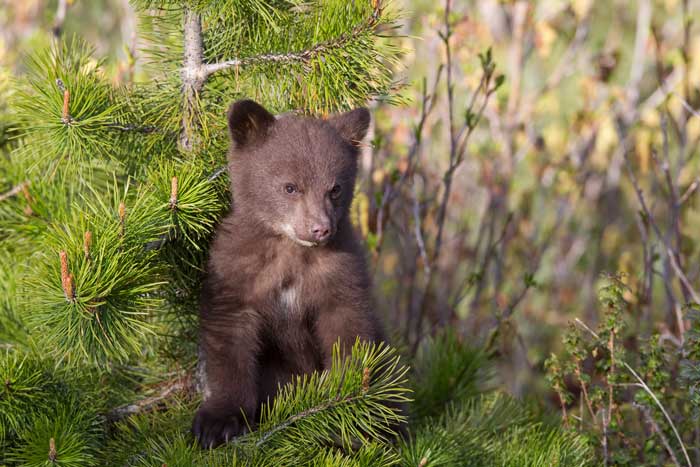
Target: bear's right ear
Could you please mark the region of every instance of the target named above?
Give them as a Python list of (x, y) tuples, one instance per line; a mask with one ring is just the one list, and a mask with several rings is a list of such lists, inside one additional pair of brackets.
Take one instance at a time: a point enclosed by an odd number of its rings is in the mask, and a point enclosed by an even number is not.
[(275, 121), (275, 117), (259, 104), (251, 100), (240, 100), (233, 103), (229, 108), (227, 115), (230, 137), (237, 149), (261, 140), (265, 137), (270, 127)]

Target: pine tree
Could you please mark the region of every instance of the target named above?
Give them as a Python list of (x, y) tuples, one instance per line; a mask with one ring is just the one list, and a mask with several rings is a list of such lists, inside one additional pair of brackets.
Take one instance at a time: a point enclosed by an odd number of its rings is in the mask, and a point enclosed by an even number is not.
[[(529, 465), (548, 465), (556, 457), (561, 465), (583, 465), (589, 454), (582, 442), (553, 425), (542, 425), (534, 411), (502, 396), (484, 396), (475, 382), (485, 359), (449, 336), (427, 345), (412, 374), (391, 348), (357, 344), (348, 360), (336, 357), (333, 371), (304, 377), (287, 387), (266, 410), (258, 430), (219, 450), (200, 451), (187, 431), (197, 402), (193, 372), (196, 362), (196, 309), (199, 283), (209, 237), (227, 205), (225, 108), (233, 100), (249, 96), (276, 112), (297, 111), (323, 115), (365, 104), (368, 98), (391, 99), (393, 65), (398, 53), (393, 42), (382, 37), (395, 21), (380, 1), (326, 0), (135, 0), (148, 48), (143, 53), (150, 80), (114, 86), (93, 49), (75, 37), (30, 55), (26, 76), (16, 83), (6, 120), (0, 118), (0, 135), (13, 134), (11, 144), (0, 142), (7, 156), (0, 159), (0, 262), (0, 345), (0, 462), (9, 465), (424, 465), (457, 465), (464, 459), (482, 466), (484, 458), (502, 465), (517, 465), (522, 452), (538, 442), (542, 448), (528, 452)], [(411, 416), (415, 434), (396, 445), (387, 434), (405, 416), (386, 403), (407, 401), (411, 378), (418, 402)]]

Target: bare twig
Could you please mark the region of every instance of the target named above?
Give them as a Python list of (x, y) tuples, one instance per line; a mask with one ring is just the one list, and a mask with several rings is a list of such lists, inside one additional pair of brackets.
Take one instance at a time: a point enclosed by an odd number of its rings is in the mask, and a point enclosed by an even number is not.
[(158, 394), (150, 397), (145, 398), (135, 402), (118, 407), (109, 412), (107, 418), (111, 421), (117, 421), (137, 413), (147, 412), (155, 409), (159, 405), (174, 395), (179, 393), (193, 390), (193, 384), (191, 379), (187, 374), (185, 376), (166, 383)]
[[(483, 276), (486, 270), (495, 250), (505, 239), (508, 229), (512, 222), (513, 216), (510, 212), (505, 221), (498, 237), (492, 242), (490, 242), (492, 235), (492, 228), (489, 229), (489, 242), (482, 258), (482, 261), (473, 263), (476, 270), (472, 269), (471, 274), (468, 274), (457, 289), (458, 293), (453, 303), (453, 308), (463, 301), (466, 296), (475, 271), (477, 272), (478, 276)], [(479, 232), (474, 250), (478, 255), (486, 227), (482, 222)], [(481, 284), (481, 279), (478, 284)], [(474, 295), (480, 295), (478, 293)]]
[[(592, 420), (596, 418), (594, 410), (588, 392), (587, 385), (582, 376), (582, 371), (579, 360), (576, 361), (574, 372), (576, 376), (579, 380), (583, 394), (583, 398), (582, 398), (585, 403), (590, 415)], [(583, 418), (583, 411), (580, 416)]]
[(179, 146), (184, 151), (189, 152), (194, 148), (196, 140), (195, 121), (198, 110), (198, 96), (203, 87), (207, 77), (203, 65), (203, 43), (201, 19), (200, 14), (188, 8), (184, 14), (184, 54), (183, 67), (181, 71), (184, 98), (183, 105), (183, 114)]
[(424, 272), (430, 275), (431, 269), (427, 253), (421, 227), (421, 223), (420, 208), (417, 194), (415, 184), (412, 185), (413, 197), (413, 206), (414, 228), (416, 240), (423, 263)]
[(510, 87), (510, 91), (507, 107), (509, 122), (509, 126), (513, 126), (517, 117), (517, 110), (520, 104), (521, 86), (521, 80), (523, 68), (523, 59), (524, 55), (523, 50), (524, 44), (525, 24), (530, 6), (528, 1), (524, 0), (518, 0), (513, 4), (512, 11), (512, 35), (511, 46), (509, 50)]
[(56, 38), (60, 37), (63, 27), (65, 21), (68, 4), (68, 0), (58, 0), (56, 9), (56, 13), (52, 30), (53, 36)]
[(633, 57), (627, 89), (628, 96), (628, 100), (636, 104), (639, 98), (639, 85), (643, 75), (646, 61), (646, 48), (648, 40), (652, 13), (652, 8), (650, 0), (638, 0), (637, 19)]
[[(558, 231), (565, 217), (562, 208), (559, 208), (556, 223), (542, 241), (534, 256), (529, 274), (534, 278), (535, 273), (539, 270), (542, 258), (550, 246), (555, 235)], [(520, 292), (511, 299), (501, 316), (500, 320), (507, 319), (511, 316), (534, 284), (534, 279), (530, 279), (525, 281), (524, 285)]]
[(684, 443), (677, 429), (670, 416), (664, 407), (654, 393), (637, 373), (624, 361), (622, 363), (638, 382), (638, 386), (642, 388), (653, 400), (663, 414), (672, 430), (680, 446), (686, 460), (688, 467), (693, 467)]
[[(492, 71), (485, 71), (477, 88), (474, 93), (467, 109), (467, 114), (471, 116), (478, 95), (483, 92), (483, 99), (474, 118), (474, 122), (467, 122), (456, 137), (451, 133), (451, 139), (454, 143), (454, 146), (451, 141), (449, 165), (443, 177), (444, 186), (441, 200), (437, 216), (437, 221), (438, 230), (435, 241), (432, 258), (434, 264), (438, 259), (441, 251), (444, 226), (446, 219), (447, 209), (452, 188), (454, 174), (458, 167), (462, 164), (466, 150), (467, 144), (477, 124), (481, 119), (491, 95), (495, 92), (496, 88), (489, 88), (492, 76)], [(448, 88), (452, 87), (448, 83)]]
[(687, 189), (680, 198), (678, 202), (682, 205), (683, 204), (694, 194), (697, 189), (699, 184), (700, 184), (700, 178), (696, 177), (694, 181), (691, 183)]
[(227, 171), (228, 167), (227, 166), (223, 166), (219, 168), (218, 168), (215, 172), (206, 179), (209, 181), (213, 181), (220, 177), (221, 175)]
[(437, 88), (440, 82), (444, 66), (440, 65), (437, 70), (432, 90), (428, 93), (427, 84), (427, 80), (423, 78), (420, 113), (419, 119), (413, 132), (413, 140), (406, 156), (407, 162), (406, 170), (402, 172), (398, 181), (394, 184), (387, 184), (385, 188), (379, 205), (377, 209), (377, 249), (381, 246), (383, 238), (382, 232), (385, 221), (385, 213), (401, 191), (401, 189), (408, 179), (413, 177), (417, 158), (422, 142), (422, 137), (427, 120), (434, 108), (437, 101)]
[(615, 407), (614, 398), (614, 386), (613, 382), (615, 377), (615, 326), (611, 327), (607, 346), (610, 354), (610, 366), (606, 375), (606, 381), (608, 388), (608, 405), (607, 412), (604, 411), (602, 416), (604, 429), (606, 433), (609, 426), (610, 426), (614, 408)]
[(16, 185), (6, 192), (1, 194), (0, 195), (0, 202), (15, 196), (20, 193), (22, 193), (25, 187), (25, 186), (29, 185), (29, 181), (25, 181), (21, 183)]
[[(452, 0), (445, 0), (444, 24), (445, 30), (439, 34), (446, 54), (446, 83), (449, 124), (450, 151), (449, 155), (448, 166), (443, 176), (443, 187), (438, 206), (436, 221), (437, 231), (430, 260), (431, 269), (425, 280), (425, 285), (416, 302), (416, 306), (411, 310), (418, 310), (414, 325), (416, 339), (413, 344), (413, 351), (417, 350), (422, 323), (427, 310), (428, 298), (433, 290), (435, 278), (434, 269), (439, 259), (443, 244), (443, 236), (451, 190), (455, 171), (463, 162), (468, 140), (480, 119), (491, 96), (496, 91), (496, 86), (491, 87), (494, 70), (493, 64), (482, 60), (483, 72), (479, 85), (472, 95), (465, 113), (466, 117), (462, 130), (457, 131), (454, 120), (454, 87), (452, 73), (452, 50), (450, 40), (452, 36), (452, 28), (450, 19)], [(478, 96), (483, 100), (478, 102)], [(474, 111), (478, 104), (478, 111)]]
[(652, 432), (656, 433), (659, 437), (674, 464), (679, 467), (681, 467), (674, 452), (670, 445), (669, 441), (665, 434), (660, 428), (658, 424), (651, 414), (649, 408), (639, 403), (633, 402), (634, 406), (639, 409), (640, 413), (642, 413), (643, 417), (652, 430)]
[(601, 441), (603, 452), (603, 456), (604, 466), (609, 466), (608, 438), (608, 424), (606, 421), (606, 412), (604, 406), (601, 411), (603, 434)]
[(456, 167), (457, 156), (457, 149), (456, 132), (454, 118), (454, 86), (452, 78), (452, 50), (450, 44), (450, 40), (452, 36), (452, 31), (449, 17), (451, 9), (451, 0), (446, 0), (444, 16), (445, 32), (439, 34), (443, 42), (446, 55), (446, 81), (448, 112), (448, 121), (450, 145), (449, 162), (449, 166), (444, 178), (444, 188), (442, 200), (437, 218), (438, 231), (436, 236), (432, 259), (432, 263), (438, 259), (442, 242), (442, 237), (445, 220), (448, 199), (450, 194), (453, 174)]
[(677, 261), (676, 254), (670, 245), (666, 237), (661, 231), (652, 213), (647, 204), (643, 193), (629, 161), (628, 148), (628, 139), (626, 133), (621, 127), (621, 122), (618, 121), (618, 133), (620, 140), (620, 145), (626, 168), (641, 208), (657, 236), (664, 245), (664, 250), (675, 273), (695, 303), (700, 303), (700, 294), (695, 290)]

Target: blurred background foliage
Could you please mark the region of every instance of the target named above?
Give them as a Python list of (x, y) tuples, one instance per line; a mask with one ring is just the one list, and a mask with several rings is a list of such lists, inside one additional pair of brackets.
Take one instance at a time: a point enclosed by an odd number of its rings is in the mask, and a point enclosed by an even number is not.
[[(545, 362), (551, 353), (571, 355), (589, 373), (598, 371), (594, 349), (608, 347), (563, 338), (574, 318), (592, 328), (619, 329), (619, 343), (633, 360), (642, 354), (651, 378), (656, 363), (669, 375), (656, 385), (671, 400), (681, 373), (693, 375), (686, 361), (699, 351), (688, 347), (698, 330), (686, 304), (696, 302), (700, 283), (700, 197), (698, 193), (700, 117), (700, 0), (508, 0), (454, 1), (447, 13), (443, 1), (393, 0), (402, 18), (397, 34), (404, 52), (395, 69), (399, 103), (373, 102), (372, 144), (362, 153), (362, 174), (352, 215), (367, 244), (375, 277), (377, 304), (397, 341), (416, 351), (424, 337), (447, 325), (482, 346), (495, 363), (498, 382), (516, 397), (528, 397), (575, 411), (587, 381), (573, 366), (561, 368), (550, 361), (550, 380), (545, 379)], [(46, 47), (56, 34), (83, 36), (105, 60), (105, 72), (117, 84), (149, 80), (149, 72), (140, 57), (136, 18), (127, 0), (68, 0), (65, 21), (57, 21), (60, 2), (44, 0), (0, 0), (0, 149), (9, 151), (12, 114), (7, 111), (12, 77), (24, 75), (26, 53)], [(599, 290), (607, 291), (612, 279), (604, 273), (614, 274), (617, 313), (610, 319), (608, 306), (599, 304)], [(675, 405), (677, 419), (689, 419), (692, 403)], [(696, 418), (686, 439), (700, 439)], [(614, 410), (616, 403), (593, 408), (597, 410)], [(620, 405), (633, 399), (620, 392)], [(691, 452), (697, 464), (700, 451)]]
[[(416, 143), (416, 127), (420, 120), (423, 78), (431, 95), (440, 65), (445, 63), (443, 5), (418, 1), (407, 4), (404, 68), (407, 86), (401, 91), (413, 104), (399, 107), (380, 105), (376, 113), (374, 151), (367, 159), (368, 235), (375, 237), (377, 280), (381, 302), (410, 341), (416, 329), (402, 329), (422, 299), (415, 291), (429, 273), (439, 276), (424, 307), (425, 320), (436, 325), (453, 324), (491, 343), (500, 358), (506, 385), (519, 396), (541, 391), (540, 371), (548, 353), (559, 346), (563, 329), (574, 316), (594, 325), (600, 320), (597, 294), (606, 280), (602, 273), (622, 273), (635, 314), (627, 316), (638, 336), (660, 333), (667, 340), (677, 339), (688, 325), (677, 320), (677, 308), (693, 300), (666, 259), (665, 244), (669, 243), (696, 291), (700, 275), (697, 234), (700, 222), (697, 190), (700, 117), (696, 110), (700, 105), (700, 32), (695, 21), (700, 13), (700, 3), (689, 1), (550, 1), (455, 2), (451, 13), (455, 126), (463, 125), (464, 111), (482, 79), (479, 54), (490, 47), (499, 72), (506, 80), (487, 104), (479, 125), (468, 141), (464, 161), (455, 169), (441, 254), (428, 274), (415, 235), (414, 198), (428, 259), (437, 228), (437, 207), (450, 157), (449, 110), (444, 69), (435, 94), (435, 104)], [(403, 189), (390, 204), (381, 200), (407, 170), (417, 190)], [(650, 213), (643, 212), (632, 179), (644, 194)], [(656, 238), (649, 214), (659, 228), (662, 239)]]

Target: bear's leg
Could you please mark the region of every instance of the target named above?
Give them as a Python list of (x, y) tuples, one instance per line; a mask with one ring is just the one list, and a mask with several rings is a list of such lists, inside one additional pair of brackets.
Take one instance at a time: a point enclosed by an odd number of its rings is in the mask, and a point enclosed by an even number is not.
[(260, 334), (261, 318), (252, 310), (243, 309), (235, 312), (216, 314), (203, 314), (200, 322), (201, 334), (200, 342), (203, 368), (203, 402), (195, 416), (192, 429), (195, 436), (203, 447), (209, 448), (217, 446), (247, 431), (247, 423), (254, 423), (257, 413), (259, 397), (258, 391)]

